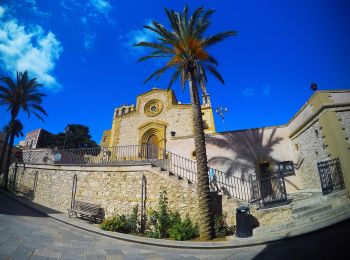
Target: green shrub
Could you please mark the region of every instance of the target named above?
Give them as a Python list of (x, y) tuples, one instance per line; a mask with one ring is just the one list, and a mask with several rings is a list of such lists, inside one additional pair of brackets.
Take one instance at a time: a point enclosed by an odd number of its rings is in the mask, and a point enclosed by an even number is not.
[(129, 233), (130, 231), (130, 226), (128, 222), (127, 217), (124, 215), (119, 215), (105, 220), (100, 224), (100, 228), (107, 231), (111, 231), (125, 233)]
[(133, 209), (132, 213), (129, 215), (119, 215), (105, 220), (100, 224), (100, 228), (107, 231), (111, 231), (123, 233), (134, 233), (138, 232), (138, 205), (136, 205)]
[(160, 193), (160, 196), (158, 206), (159, 210), (158, 211), (154, 210), (150, 210), (148, 218), (149, 220), (148, 226), (148, 230), (146, 232), (146, 236), (148, 236), (154, 238), (167, 238), (169, 235), (169, 230), (171, 222), (170, 213), (169, 209), (168, 208), (168, 202), (166, 194), (166, 191), (162, 190)]
[(193, 225), (192, 221), (190, 219), (187, 214), (187, 216), (182, 222), (181, 220), (173, 225), (170, 229), (169, 234), (170, 234), (170, 238), (183, 241), (184, 240), (188, 240), (196, 237), (199, 235), (198, 228), (197, 226)]
[(133, 207), (131, 215), (127, 218), (130, 229), (130, 232), (135, 233), (139, 231), (138, 226), (139, 228), (138, 213), (138, 205), (137, 205)]
[(215, 221), (214, 225), (215, 237), (222, 237), (233, 234), (234, 232), (234, 226), (231, 227), (227, 225), (226, 219), (227, 215), (225, 214), (222, 214), (215, 216)]

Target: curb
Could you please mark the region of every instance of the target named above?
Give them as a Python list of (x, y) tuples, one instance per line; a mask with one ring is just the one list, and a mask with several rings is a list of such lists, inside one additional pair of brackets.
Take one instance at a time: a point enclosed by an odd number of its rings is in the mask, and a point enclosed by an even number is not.
[(22, 205), (40, 214), (41, 215), (49, 217), (57, 221), (83, 230), (89, 232), (107, 237), (129, 242), (152, 246), (171, 248), (188, 249), (228, 249), (248, 247), (273, 243), (294, 238), (300, 236), (315, 232), (336, 224), (350, 218), (350, 212), (347, 212), (333, 219), (326, 222), (319, 221), (319, 223), (316, 222), (312, 225), (305, 227), (300, 227), (300, 226), (280, 232), (272, 232), (264, 236), (244, 238), (229, 237), (227, 242), (190, 242), (178, 241), (155, 239), (120, 233), (101, 230), (100, 228), (86, 223), (80, 223), (69, 218), (64, 213), (57, 211), (57, 213), (50, 213), (46, 212), (50, 209), (23, 198), (6, 191), (0, 189), (0, 193)]

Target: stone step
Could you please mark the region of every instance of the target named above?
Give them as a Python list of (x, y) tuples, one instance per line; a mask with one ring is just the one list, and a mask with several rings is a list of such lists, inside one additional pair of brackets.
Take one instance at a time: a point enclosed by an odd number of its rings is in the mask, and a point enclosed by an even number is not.
[(342, 215), (350, 213), (350, 203), (348, 202), (340, 206), (329, 209), (321, 213), (312, 215), (312, 216), (295, 219), (290, 220), (283, 223), (272, 225), (259, 227), (253, 230), (254, 234), (259, 235), (257, 234), (268, 233), (273, 232), (284, 231), (288, 229), (299, 228), (306, 226), (312, 225), (317, 222), (331, 222), (335, 218)]
[(323, 212), (328, 211), (332, 209), (332, 205), (325, 203), (326, 204), (316, 206), (314, 207), (310, 207), (309, 209), (305, 209), (305, 207), (302, 211), (298, 211), (298, 213), (293, 212), (293, 209), (292, 212), (292, 219), (295, 219), (308, 217), (319, 214)]

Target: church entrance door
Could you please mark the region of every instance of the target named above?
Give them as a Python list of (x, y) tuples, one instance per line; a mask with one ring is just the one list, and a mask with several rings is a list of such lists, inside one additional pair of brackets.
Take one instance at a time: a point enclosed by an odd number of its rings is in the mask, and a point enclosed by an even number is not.
[(152, 134), (148, 139), (147, 143), (148, 145), (148, 158), (151, 159), (158, 159), (159, 143), (158, 137), (154, 134)]

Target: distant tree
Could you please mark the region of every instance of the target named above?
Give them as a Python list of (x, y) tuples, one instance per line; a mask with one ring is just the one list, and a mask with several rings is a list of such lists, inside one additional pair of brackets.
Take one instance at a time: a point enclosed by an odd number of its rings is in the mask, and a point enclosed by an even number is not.
[(56, 147), (61, 149), (64, 147), (65, 149), (82, 148), (90, 148), (99, 146), (95, 141), (91, 139), (90, 130), (89, 132), (89, 127), (83, 125), (77, 124), (69, 124), (69, 131), (66, 133), (62, 132), (55, 134), (49, 135), (46, 139), (42, 141), (41, 146), (48, 148), (54, 148)]
[[(11, 117), (9, 125), (14, 125), (17, 118), (19, 112), (22, 110), (28, 114), (28, 117), (32, 113), (41, 120), (44, 121), (40, 114), (47, 115), (46, 111), (45, 111), (41, 105), (43, 96), (47, 96), (39, 91), (42, 86), (43, 85), (38, 83), (36, 78), (30, 79), (26, 70), (24, 73), (20, 72), (17, 72), (17, 76), (15, 82), (12, 78), (4, 76), (0, 77), (0, 81), (5, 84), (0, 86), (0, 105), (4, 105), (7, 106), (7, 111), (10, 111)], [(10, 140), (7, 158), (10, 158), (14, 141), (14, 138), (16, 134), (14, 126), (10, 130)], [(10, 160), (7, 160), (4, 179), (5, 181), (5, 189), (7, 189), (8, 172), (10, 164)]]

